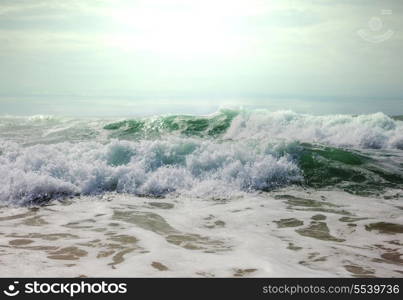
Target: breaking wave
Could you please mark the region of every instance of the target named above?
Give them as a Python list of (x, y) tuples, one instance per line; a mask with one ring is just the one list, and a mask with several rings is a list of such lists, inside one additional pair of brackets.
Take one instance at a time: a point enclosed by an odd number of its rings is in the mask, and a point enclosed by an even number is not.
[(164, 141), (143, 141), (139, 142), (121, 141), (113, 141), (105, 145), (96, 142), (76, 143), (60, 143), (52, 145), (38, 145), (24, 148), (12, 143), (2, 145), (0, 160), (0, 171), (3, 175), (0, 179), (0, 199), (6, 202), (18, 202), (25, 203), (42, 201), (61, 196), (98, 194), (108, 191), (115, 191), (138, 195), (161, 196), (171, 193), (190, 193), (194, 196), (208, 194), (223, 197), (237, 191), (265, 190), (302, 180), (300, 171), (289, 155), (277, 156), (271, 153), (269, 149), (245, 143), (235, 143), (225, 144), (189, 139), (171, 139)]
[(356, 116), (347, 115), (315, 116), (294, 113), (289, 111), (271, 112), (263, 110), (222, 110), (210, 116), (163, 116), (116, 121), (59, 119), (48, 116), (28, 118), (0, 117), (0, 203), (35, 204), (57, 198), (81, 195), (98, 195), (107, 192), (127, 193), (140, 196), (161, 197), (168, 195), (188, 195), (194, 197), (228, 198), (235, 194), (265, 191), (292, 184), (306, 185), (312, 187), (324, 187), (341, 188), (352, 193), (378, 193), (385, 188), (401, 188), (403, 184), (402, 156), (403, 142), (403, 122), (391, 118), (381, 113)]
[(125, 120), (104, 125), (104, 129), (111, 132), (111, 136), (124, 139), (137, 138), (147, 138), (151, 139), (169, 134), (179, 134), (183, 136), (193, 136), (208, 137), (237, 140), (252, 139), (264, 139), (270, 141), (298, 141), (312, 143), (319, 143), (341, 147), (354, 147), (374, 149), (394, 148), (403, 149), (403, 122), (394, 119), (382, 113), (355, 116), (351, 115), (338, 115), (316, 116), (296, 113), (291, 111), (270, 112), (266, 110), (232, 110), (224, 109), (212, 115), (204, 117), (194, 116), (179, 116), (175, 115), (141, 119)]

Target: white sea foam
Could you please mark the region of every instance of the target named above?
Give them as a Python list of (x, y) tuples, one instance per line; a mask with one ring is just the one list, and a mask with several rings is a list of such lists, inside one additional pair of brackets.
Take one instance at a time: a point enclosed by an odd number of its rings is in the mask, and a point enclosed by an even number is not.
[[(22, 203), (53, 198), (64, 195), (73, 195), (77, 193), (88, 195), (114, 191), (140, 195), (161, 196), (170, 193), (189, 193), (196, 197), (198, 193), (204, 195), (209, 194), (230, 195), (237, 192), (255, 190), (264, 190), (302, 180), (300, 171), (289, 156), (277, 157), (266, 151), (264, 143), (260, 146), (252, 146), (242, 142), (221, 144), (213, 141), (173, 138), (166, 140), (131, 142), (115, 140), (105, 145), (96, 142), (70, 143), (62, 143), (50, 145), (39, 145), (23, 147), (11, 142), (1, 144), (0, 167), (0, 198), (3, 202)], [(208, 186), (207, 190), (200, 187), (204, 185)]]
[[(141, 198), (125, 194), (108, 193), (101, 197), (81, 197), (33, 210), (25, 207), (11, 207), (0, 209), (2, 258), (0, 266), (3, 273), (10, 277), (82, 276), (127, 277), (212, 277), (252, 276), (261, 277), (341, 277), (356, 276), (399, 277), (401, 269), (397, 258), (402, 247), (397, 244), (402, 239), (403, 233), (393, 234), (376, 230), (367, 230), (366, 226), (379, 222), (402, 224), (403, 219), (396, 207), (402, 199), (384, 199), (356, 196), (343, 192), (283, 188), (275, 192), (234, 198), (225, 202), (187, 197), (159, 199)], [(312, 229), (307, 236), (300, 232), (316, 224), (326, 225), (327, 230)], [(278, 225), (281, 220), (295, 220), (301, 223), (283, 227)], [(287, 198), (275, 199), (280, 195), (290, 197), (297, 206), (291, 209)], [(173, 242), (171, 234), (184, 238), (183, 243)], [(351, 214), (351, 223), (343, 221), (345, 211)], [(315, 207), (303, 206), (310, 201), (317, 203)], [(326, 239), (327, 234), (340, 240)], [(320, 222), (313, 219), (319, 216), (323, 217)], [(322, 206), (330, 210), (317, 211)]]
[(243, 111), (233, 120), (231, 126), (227, 131), (224, 137), (238, 140), (251, 138), (273, 140), (278, 140), (278, 139), (291, 141), (296, 140), (311, 143), (320, 143), (337, 146), (380, 149), (383, 148), (394, 148), (403, 149), (403, 122), (394, 120), (382, 113), (355, 116), (349, 115), (337, 115), (317, 116), (302, 114), (298, 114), (291, 111), (287, 111), (269, 112), (265, 110), (256, 110), (254, 111)]

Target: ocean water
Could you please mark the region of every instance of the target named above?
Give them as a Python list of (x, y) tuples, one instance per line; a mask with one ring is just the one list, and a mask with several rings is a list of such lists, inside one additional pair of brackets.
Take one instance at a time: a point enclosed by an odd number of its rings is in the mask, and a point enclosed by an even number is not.
[(40, 115), (28, 117), (0, 116), (0, 266), (5, 276), (140, 276), (159, 277), (182, 276), (190, 277), (265, 276), (347, 276), (370, 277), (374, 276), (403, 277), (403, 120), (399, 117), (390, 117), (382, 113), (363, 115), (332, 115), (316, 116), (289, 111), (239, 110), (223, 109), (209, 116), (171, 115), (128, 119), (120, 118), (72, 118)]

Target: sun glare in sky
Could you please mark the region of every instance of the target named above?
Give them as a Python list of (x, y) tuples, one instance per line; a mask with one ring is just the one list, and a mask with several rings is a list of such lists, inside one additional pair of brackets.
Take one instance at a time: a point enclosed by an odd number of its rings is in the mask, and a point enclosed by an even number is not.
[(109, 35), (104, 39), (107, 45), (114, 46), (126, 51), (134, 51), (138, 50), (149, 51), (162, 55), (166, 54), (179, 56), (188, 55), (192, 56), (199, 55), (230, 55), (239, 54), (254, 43), (248, 35), (247, 26), (248, 18), (267, 12), (268, 4), (264, 5), (259, 1), (254, 0), (250, 1), (209, 1), (197, 1), (191, 5), (186, 5), (187, 1), (178, 1), (179, 6), (174, 9), (160, 1), (152, 1), (146, 5), (127, 5), (114, 8), (107, 13), (117, 27), (119, 31)]

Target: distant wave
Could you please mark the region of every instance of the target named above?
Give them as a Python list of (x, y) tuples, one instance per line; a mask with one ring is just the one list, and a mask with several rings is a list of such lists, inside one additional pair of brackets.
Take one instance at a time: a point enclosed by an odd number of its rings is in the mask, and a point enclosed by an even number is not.
[(331, 115), (317, 116), (305, 114), (300, 114), (290, 111), (246, 110), (222, 109), (215, 113), (207, 116), (181, 115), (168, 115), (129, 119), (112, 120), (100, 119), (79, 119), (42, 115), (37, 115), (29, 117), (20, 117), (6, 116), (0, 117), (0, 138), (7, 136), (7, 140), (12, 140), (12, 132), (16, 137), (19, 133), (27, 140), (24, 134), (29, 133), (29, 143), (48, 143), (64, 141), (85, 141), (99, 137), (109, 139), (139, 140), (146, 139), (150, 140), (172, 136), (241, 140), (246, 139), (265, 139), (269, 141), (297, 141), (311, 143), (319, 143), (332, 146), (377, 149), (403, 149), (403, 122), (401, 116), (390, 117), (382, 113), (363, 115)]
[(204, 117), (196, 116), (164, 116), (152, 118), (125, 120), (104, 125), (104, 129), (111, 131), (111, 136), (124, 139), (137, 138), (154, 138), (169, 134), (178, 134), (187, 136), (214, 137), (236, 140), (256, 138), (271, 141), (285, 140), (290, 141), (296, 140), (311, 143), (321, 143), (335, 146), (369, 148), (373, 149), (392, 148), (403, 149), (403, 122), (394, 119), (382, 113), (355, 116), (351, 115), (338, 115), (316, 116), (295, 113), (291, 111), (284, 111), (272, 112), (265, 110), (222, 110), (212, 115)]

